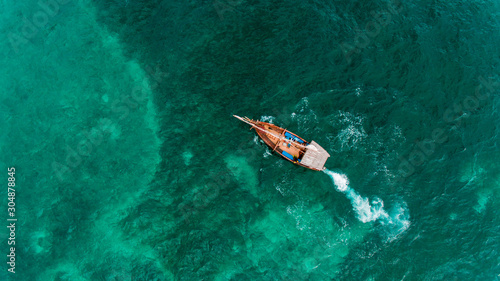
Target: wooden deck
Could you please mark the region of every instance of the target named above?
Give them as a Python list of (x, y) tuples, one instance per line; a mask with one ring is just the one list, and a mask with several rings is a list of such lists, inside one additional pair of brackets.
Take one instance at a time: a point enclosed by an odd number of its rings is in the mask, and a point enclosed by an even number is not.
[[(285, 151), (291, 155), (300, 158), (304, 153), (303, 149), (294, 145), (293, 142), (289, 142), (281, 140), (270, 134), (265, 133), (258, 130), (257, 132), (267, 145), (280, 153), (283, 151)], [(270, 126), (266, 124), (262, 127), (266, 130), (270, 131), (276, 135), (281, 136), (285, 131), (284, 129), (277, 127)]]
[(298, 148), (292, 145), (291, 144), (289, 148), (287, 142), (281, 142), (279, 146), (277, 147), (283, 151), (285, 151), (293, 156), (299, 157), (301, 152), (302, 151)]
[[(270, 134), (267, 134), (261, 131), (256, 130), (256, 131), (261, 138), (263, 139), (266, 144), (272, 148), (276, 147), (276, 145), (279, 140), (279, 139)], [(264, 126), (265, 129), (270, 131), (277, 135), (279, 135), (283, 132), (275, 129), (275, 128), (265, 125), (267, 126)]]

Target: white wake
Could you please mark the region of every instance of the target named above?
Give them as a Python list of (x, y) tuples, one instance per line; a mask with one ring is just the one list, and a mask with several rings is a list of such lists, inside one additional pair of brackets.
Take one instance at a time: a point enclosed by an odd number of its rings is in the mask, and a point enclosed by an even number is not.
[(327, 169), (323, 172), (330, 176), (335, 186), (337, 191), (344, 193), (351, 202), (359, 220), (365, 223), (378, 220), (385, 227), (385, 231), (389, 240), (393, 240), (407, 229), (410, 225), (408, 213), (405, 207), (399, 205), (394, 207), (389, 213), (384, 209), (384, 205), (382, 199), (376, 198), (370, 203), (368, 198), (363, 197), (350, 187), (348, 178), (343, 174), (337, 173)]

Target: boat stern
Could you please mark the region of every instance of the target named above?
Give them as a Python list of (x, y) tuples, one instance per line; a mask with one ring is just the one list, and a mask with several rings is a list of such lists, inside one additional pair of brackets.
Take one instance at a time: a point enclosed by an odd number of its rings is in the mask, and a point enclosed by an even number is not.
[(326, 168), (324, 166), (327, 160), (330, 156), (330, 154), (318, 144), (314, 141), (312, 141), (307, 147), (306, 151), (302, 158), (301, 163), (303, 165), (311, 169), (317, 170), (320, 171), (324, 170)]

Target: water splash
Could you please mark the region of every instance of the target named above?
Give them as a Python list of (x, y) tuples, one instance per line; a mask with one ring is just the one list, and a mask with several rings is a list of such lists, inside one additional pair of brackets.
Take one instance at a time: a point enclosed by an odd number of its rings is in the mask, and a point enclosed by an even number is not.
[(349, 185), (349, 181), (346, 175), (334, 172), (327, 169), (323, 172), (331, 177), (337, 191), (344, 193), (351, 202), (353, 208), (356, 212), (358, 219), (364, 223), (378, 220), (384, 227), (384, 231), (389, 241), (391, 241), (395, 239), (409, 227), (410, 223), (408, 219), (409, 218), (407, 210), (405, 206), (397, 205), (389, 212), (385, 211), (383, 202), (380, 198), (376, 198), (369, 203), (369, 199), (361, 196), (353, 189)]

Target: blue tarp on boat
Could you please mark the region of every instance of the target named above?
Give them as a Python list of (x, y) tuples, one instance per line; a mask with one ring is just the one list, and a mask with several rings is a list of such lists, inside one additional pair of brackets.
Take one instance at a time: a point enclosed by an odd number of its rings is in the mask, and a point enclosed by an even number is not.
[(285, 136), (287, 139), (294, 140), (300, 143), (304, 143), (305, 142), (301, 140), (301, 139), (294, 135), (288, 132), (285, 132)]
[[(294, 161), (294, 157), (292, 155), (285, 151), (282, 151), (282, 154), (291, 160)], [(300, 162), (300, 159), (297, 159), (298, 162)]]

